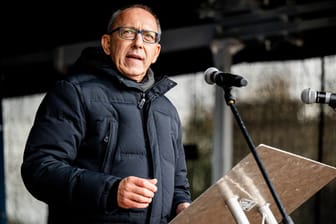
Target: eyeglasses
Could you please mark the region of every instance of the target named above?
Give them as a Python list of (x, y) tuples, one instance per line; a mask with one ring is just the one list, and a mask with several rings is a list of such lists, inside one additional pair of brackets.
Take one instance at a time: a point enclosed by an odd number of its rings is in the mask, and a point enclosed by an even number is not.
[(160, 38), (160, 34), (154, 31), (144, 30), (139, 30), (134, 28), (128, 27), (119, 27), (114, 29), (109, 33), (111, 34), (117, 31), (118, 31), (120, 39), (121, 38), (127, 40), (133, 40), (136, 38), (137, 34), (141, 34), (143, 41), (147, 43), (153, 44), (159, 42)]

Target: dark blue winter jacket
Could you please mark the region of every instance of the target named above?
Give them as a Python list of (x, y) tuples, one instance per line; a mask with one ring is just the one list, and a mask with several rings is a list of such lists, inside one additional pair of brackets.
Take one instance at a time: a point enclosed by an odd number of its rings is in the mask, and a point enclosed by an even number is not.
[[(84, 51), (75, 65), (72, 74), (57, 82), (55, 86), (46, 94), (38, 110), (26, 144), (21, 170), (22, 178), (26, 187), (34, 197), (48, 204), (49, 212), (48, 224), (82, 223), (149, 223), (156, 224), (169, 222), (175, 215), (175, 208), (178, 203), (185, 202), (190, 202), (189, 184), (186, 175), (186, 166), (181, 133), (181, 125), (176, 109), (164, 94), (177, 84), (166, 77), (159, 78), (155, 76), (155, 83), (149, 90), (144, 91), (134, 82), (119, 74), (101, 48), (89, 48)], [(116, 192), (120, 179), (131, 175), (146, 178), (158, 178), (158, 189), (150, 206), (146, 209), (123, 209), (117, 206), (116, 199)]]

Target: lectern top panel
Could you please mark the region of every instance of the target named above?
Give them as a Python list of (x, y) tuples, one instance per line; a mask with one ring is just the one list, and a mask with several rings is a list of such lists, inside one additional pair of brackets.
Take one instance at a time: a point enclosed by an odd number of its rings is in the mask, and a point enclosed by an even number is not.
[[(258, 209), (268, 203), (271, 210), (278, 223), (282, 220), (281, 214), (277, 207), (268, 187), (252, 154), (250, 153), (230, 170), (230, 171), (204, 192), (191, 204), (191, 206), (176, 217), (169, 223), (174, 224), (185, 224), (189, 223), (206, 224), (217, 224), (215, 223), (235, 224), (236, 222), (227, 204), (228, 200), (233, 197), (237, 197), (240, 205), (251, 224), (262, 223), (262, 216)], [(272, 147), (261, 143), (256, 150), (277, 193), (287, 212), (291, 213), (322, 188), (336, 177), (336, 168), (304, 157)]]

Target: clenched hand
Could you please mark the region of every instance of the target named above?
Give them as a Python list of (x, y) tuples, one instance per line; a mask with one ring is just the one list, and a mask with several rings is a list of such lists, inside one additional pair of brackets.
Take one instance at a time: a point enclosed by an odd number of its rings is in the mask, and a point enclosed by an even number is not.
[(129, 176), (121, 180), (118, 190), (117, 197), (118, 206), (125, 209), (132, 208), (146, 208), (151, 202), (157, 189), (156, 182), (157, 184), (157, 179), (146, 179), (133, 176)]

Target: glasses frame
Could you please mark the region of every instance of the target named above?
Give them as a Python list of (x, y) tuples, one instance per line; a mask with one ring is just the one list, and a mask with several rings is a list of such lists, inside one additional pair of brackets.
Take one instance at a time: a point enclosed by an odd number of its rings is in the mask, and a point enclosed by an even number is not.
[[(138, 34), (141, 34), (142, 39), (145, 43), (154, 44), (159, 42), (160, 40), (160, 33), (154, 31), (148, 30), (139, 30), (135, 28), (131, 27), (117, 27), (109, 32), (109, 34), (113, 34), (114, 32), (118, 31), (119, 36), (121, 39), (128, 40), (135, 40)], [(122, 32), (120, 31), (123, 29), (127, 29), (135, 31), (136, 36), (135, 34), (134, 38), (126, 38), (122, 36)], [(154, 42), (150, 42), (144, 39), (143, 32), (153, 32), (155, 35), (155, 40)]]

